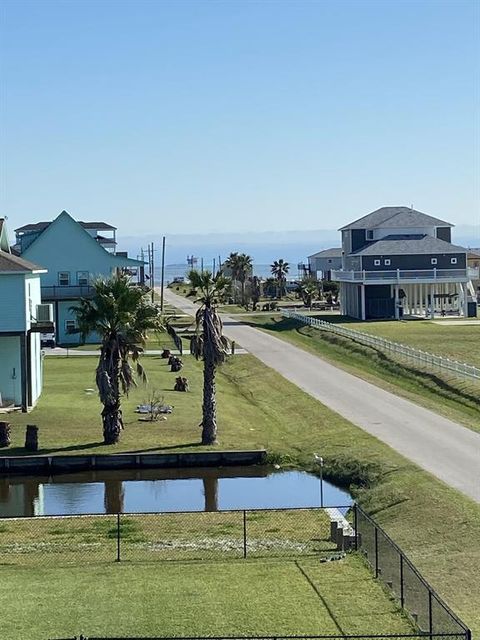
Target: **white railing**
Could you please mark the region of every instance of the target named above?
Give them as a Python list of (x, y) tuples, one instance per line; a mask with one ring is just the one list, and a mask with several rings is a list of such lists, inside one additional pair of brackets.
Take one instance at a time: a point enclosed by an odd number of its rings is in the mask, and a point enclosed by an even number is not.
[(440, 281), (465, 281), (474, 278), (478, 278), (479, 272), (478, 268), (473, 268), (469, 267), (468, 269), (443, 269), (415, 270), (386, 270), (370, 271), (362, 270), (358, 271), (338, 270), (333, 270), (331, 273), (332, 280), (337, 281), (366, 283), (373, 281), (386, 281), (398, 282), (407, 280), (420, 282), (423, 281), (433, 282)]
[(394, 342), (381, 337), (351, 329), (344, 326), (328, 322), (315, 317), (287, 310), (282, 310), (282, 315), (321, 330), (325, 330), (376, 348), (419, 363), (428, 369), (438, 369), (448, 371), (459, 377), (480, 381), (480, 368), (426, 352), (414, 348), (403, 344)]

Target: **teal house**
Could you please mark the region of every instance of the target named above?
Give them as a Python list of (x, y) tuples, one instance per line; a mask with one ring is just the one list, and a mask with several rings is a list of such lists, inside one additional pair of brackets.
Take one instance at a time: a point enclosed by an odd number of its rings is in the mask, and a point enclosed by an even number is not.
[[(42, 222), (26, 225), (15, 230), (16, 240), (13, 250), (24, 259), (43, 266), (48, 270), (41, 274), (41, 292), (42, 302), (53, 304), (56, 341), (58, 345), (78, 344), (80, 338), (79, 334), (74, 332), (76, 327), (75, 318), (69, 307), (77, 304), (81, 298), (87, 298), (93, 295), (92, 281), (98, 277), (108, 277), (120, 271), (129, 273), (134, 281), (143, 284), (144, 278), (144, 263), (116, 251), (116, 228), (104, 222), (85, 222), (75, 221), (66, 211), (62, 211), (58, 217), (51, 222)], [(94, 343), (98, 341), (98, 337), (92, 334), (87, 338), (87, 342)]]
[(0, 405), (0, 409), (19, 407), (26, 411), (35, 405), (41, 393), (43, 378), (43, 362), (40, 344), (40, 330), (51, 330), (53, 310), (50, 306), (41, 303), (41, 277), (46, 274), (46, 270), (20, 257), (13, 255), (10, 251), (4, 220), (0, 218)]

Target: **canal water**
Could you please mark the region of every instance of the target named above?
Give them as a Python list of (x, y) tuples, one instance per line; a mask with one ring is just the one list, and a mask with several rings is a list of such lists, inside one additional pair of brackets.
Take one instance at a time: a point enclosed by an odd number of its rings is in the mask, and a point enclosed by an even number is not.
[(181, 511), (212, 511), (229, 509), (280, 508), (320, 506), (322, 496), (324, 506), (347, 506), (352, 504), (352, 497), (346, 492), (325, 481), (321, 484), (319, 478), (306, 472), (292, 471), (274, 471), (271, 467), (251, 467), (201, 468), (191, 469), (96, 471), (58, 475), (50, 477), (32, 476), (12, 476), (0, 478), (0, 517), (85, 514), (94, 513)]

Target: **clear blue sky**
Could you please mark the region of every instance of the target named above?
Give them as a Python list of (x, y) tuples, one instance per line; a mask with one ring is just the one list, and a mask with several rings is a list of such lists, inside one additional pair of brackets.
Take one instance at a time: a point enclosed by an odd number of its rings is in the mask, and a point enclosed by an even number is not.
[(46, 1), (2, 0), (0, 37), (2, 154), (0, 215), (9, 215), (11, 229), (24, 223), (53, 218), (64, 208), (78, 219), (104, 219), (119, 226), (124, 235), (153, 231), (161, 233), (335, 228), (383, 205), (408, 205), (458, 224), (479, 224), (479, 115), (480, 3), (472, 0), (434, 1), (247, 1)]

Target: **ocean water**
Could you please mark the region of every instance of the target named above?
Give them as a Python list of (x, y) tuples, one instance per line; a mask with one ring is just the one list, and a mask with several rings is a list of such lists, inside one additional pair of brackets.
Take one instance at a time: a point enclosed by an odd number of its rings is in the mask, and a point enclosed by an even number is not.
[[(165, 266), (165, 283), (167, 284), (173, 281), (177, 277), (185, 276), (191, 269), (191, 267), (185, 264), (170, 264)], [(268, 264), (254, 264), (253, 269), (254, 275), (264, 279), (272, 276), (271, 271), (271, 266)], [(290, 264), (290, 270), (287, 279), (292, 281), (302, 276), (298, 273), (297, 264)], [(155, 271), (156, 285), (160, 284), (161, 278), (161, 269), (156, 266)], [(213, 271), (213, 263), (204, 263), (203, 268), (206, 270)], [(194, 267), (200, 270), (201, 266), (200, 262)], [(214, 266), (218, 268), (218, 264)]]

